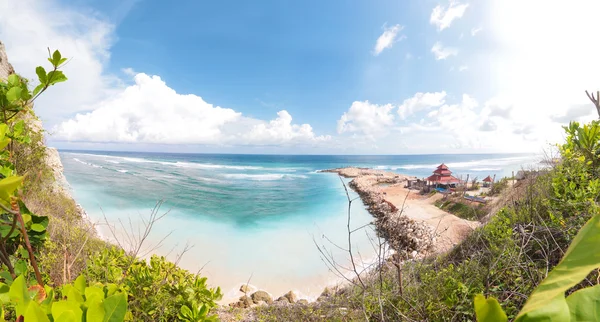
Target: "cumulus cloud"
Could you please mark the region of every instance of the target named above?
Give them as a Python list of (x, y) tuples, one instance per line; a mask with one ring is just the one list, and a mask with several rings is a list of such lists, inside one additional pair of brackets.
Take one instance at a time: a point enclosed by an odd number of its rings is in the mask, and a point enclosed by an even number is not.
[(556, 114), (551, 116), (552, 121), (559, 123), (568, 123), (571, 121), (578, 121), (588, 116), (594, 112), (594, 106), (590, 102), (585, 104), (580, 104), (574, 105), (569, 108), (563, 113)]
[(398, 112), (401, 119), (404, 119), (409, 116), (417, 112), (431, 108), (440, 106), (445, 103), (446, 91), (440, 92), (428, 92), (424, 93), (420, 92), (417, 93), (412, 97), (408, 99), (404, 100), (403, 104), (399, 107)]
[(115, 89), (121, 86), (120, 79), (105, 73), (105, 65), (110, 57), (110, 50), (114, 37), (114, 25), (100, 18), (94, 12), (83, 13), (60, 6), (55, 1), (21, 0), (19, 1), (0, 1), (0, 38), (5, 43), (9, 60), (17, 71), (29, 79), (36, 80), (35, 66), (42, 65), (47, 67), (47, 47), (60, 50), (63, 56), (71, 59), (63, 68), (70, 81), (56, 86), (40, 97), (36, 104), (36, 109), (39, 115), (48, 125), (56, 122), (65, 116), (80, 111), (88, 109), (89, 105), (112, 94)]
[(282, 145), (294, 143), (300, 143), (326, 141), (330, 139), (330, 136), (316, 136), (313, 132), (312, 127), (308, 124), (297, 125), (292, 123), (292, 117), (287, 111), (283, 110), (277, 113), (278, 117), (268, 123), (261, 123), (254, 125), (250, 132), (242, 137), (237, 138), (237, 140), (241, 140), (242, 142), (259, 145)]
[(368, 101), (354, 101), (348, 111), (344, 113), (338, 121), (337, 130), (339, 134), (347, 132), (353, 133), (354, 132), (360, 133), (372, 137), (383, 134), (387, 134), (387, 128), (394, 124), (394, 116), (392, 113), (394, 106), (390, 104), (382, 105), (372, 104)]
[(436, 6), (432, 11), (430, 18), (430, 23), (436, 26), (439, 31), (449, 28), (453, 21), (462, 18), (465, 12), (468, 7), (468, 4), (461, 4), (455, 1), (451, 0), (448, 6), (444, 7), (440, 5)]
[(327, 140), (327, 137), (316, 136), (308, 124), (296, 125), (291, 123), (292, 117), (286, 110), (280, 111), (277, 118), (269, 122), (243, 117), (242, 114), (231, 109), (214, 106), (195, 94), (179, 94), (157, 76), (150, 76), (139, 72), (134, 78), (135, 84), (127, 87), (119, 93), (94, 105), (91, 112), (79, 114), (55, 127), (55, 140), (111, 143), (191, 144), (253, 144), (257, 145), (272, 144), (307, 143)]
[(391, 48), (394, 42), (401, 40), (406, 37), (404, 36), (398, 37), (399, 32), (403, 30), (404, 27), (398, 24), (390, 27), (385, 27), (383, 33), (379, 37), (376, 42), (373, 52), (375, 56), (379, 55), (382, 51), (388, 48)]
[(434, 45), (431, 50), (431, 51), (434, 55), (437, 61), (438, 60), (444, 60), (449, 57), (452, 56), (456, 56), (458, 53), (458, 49), (453, 47), (444, 47), (442, 43), (438, 41)]

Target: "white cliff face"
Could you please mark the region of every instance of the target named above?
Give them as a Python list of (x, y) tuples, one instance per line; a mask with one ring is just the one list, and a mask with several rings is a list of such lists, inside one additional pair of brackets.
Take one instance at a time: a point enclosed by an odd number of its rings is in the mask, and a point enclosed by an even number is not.
[[(56, 193), (61, 193), (71, 198), (71, 194), (69, 189), (69, 185), (63, 173), (63, 166), (58, 151), (54, 148), (45, 147), (46, 154), (45, 161), (52, 171), (55, 181), (51, 184), (51, 189)], [(11, 64), (9, 63), (4, 44), (0, 40), (0, 80), (6, 80), (9, 75), (15, 72)], [(32, 113), (26, 113), (20, 116), (26, 123), (29, 127), (31, 131), (38, 133), (44, 132), (42, 122)], [(79, 213), (85, 214), (81, 208)], [(44, 144), (42, 141), (40, 144)]]
[(4, 45), (0, 40), (0, 79), (6, 79), (10, 74), (14, 73), (14, 70), (12, 66), (8, 61)]

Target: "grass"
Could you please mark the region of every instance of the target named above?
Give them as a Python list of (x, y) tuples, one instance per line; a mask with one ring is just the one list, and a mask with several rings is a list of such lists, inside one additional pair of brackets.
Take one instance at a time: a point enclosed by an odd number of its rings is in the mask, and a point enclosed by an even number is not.
[(439, 208), (445, 211), (467, 220), (480, 220), (488, 214), (489, 210), (484, 204), (476, 203), (478, 204), (471, 204), (467, 202), (463, 202), (456, 198), (451, 199), (441, 199), (435, 202), (435, 205)]

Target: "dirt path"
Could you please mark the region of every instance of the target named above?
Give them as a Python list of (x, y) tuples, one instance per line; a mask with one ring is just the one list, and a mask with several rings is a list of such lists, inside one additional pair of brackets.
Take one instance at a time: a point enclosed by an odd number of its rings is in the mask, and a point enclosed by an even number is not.
[(446, 252), (459, 243), (474, 229), (480, 226), (480, 222), (466, 220), (446, 212), (436, 207), (433, 203), (443, 196), (437, 194), (428, 198), (424, 198), (420, 196), (414, 191), (410, 191), (408, 198), (405, 197), (409, 190), (399, 186), (393, 186), (383, 189), (385, 195), (385, 199), (393, 204), (400, 209), (404, 206), (404, 210), (403, 214), (415, 220), (420, 220), (425, 222), (433, 228), (438, 236), (435, 245), (435, 252)]

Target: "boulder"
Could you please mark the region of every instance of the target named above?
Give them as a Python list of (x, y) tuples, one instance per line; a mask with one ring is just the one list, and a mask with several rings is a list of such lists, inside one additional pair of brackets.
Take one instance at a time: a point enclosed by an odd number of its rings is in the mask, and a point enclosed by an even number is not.
[(283, 302), (290, 303), (290, 302), (288, 298), (284, 296), (279, 297), (276, 301), (277, 302)]
[(249, 292), (250, 289), (248, 285), (247, 284), (243, 284), (242, 286), (241, 284), (240, 290), (239, 288), (240, 292), (245, 293), (245, 294)]
[(266, 292), (264, 291), (257, 291), (251, 295), (251, 297), (254, 303), (258, 303), (260, 301), (264, 301), (269, 304), (271, 304), (273, 301), (272, 297)]
[(306, 305), (310, 304), (309, 303), (308, 300), (304, 299), (301, 299), (297, 301), (297, 304)]
[(284, 297), (291, 303), (295, 303), (297, 299), (296, 295), (291, 291), (282, 296)]

